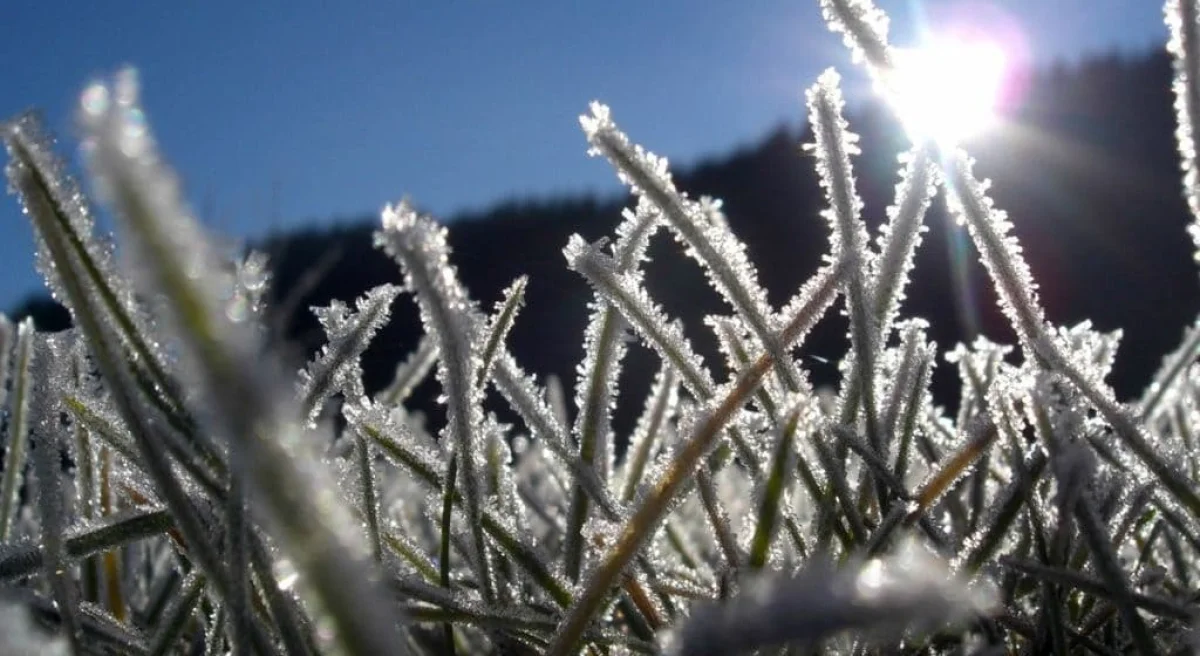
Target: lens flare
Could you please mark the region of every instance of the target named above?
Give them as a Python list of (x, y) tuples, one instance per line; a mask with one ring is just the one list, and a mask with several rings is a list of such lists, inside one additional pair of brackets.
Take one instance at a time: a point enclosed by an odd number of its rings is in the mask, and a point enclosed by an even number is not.
[(883, 92), (895, 109), (909, 137), (915, 141), (932, 140), (945, 147), (957, 144), (989, 128), (995, 123), (1007, 66), (1005, 52), (995, 43), (954, 38), (929, 39), (922, 47), (895, 50), (895, 68), (888, 77)]

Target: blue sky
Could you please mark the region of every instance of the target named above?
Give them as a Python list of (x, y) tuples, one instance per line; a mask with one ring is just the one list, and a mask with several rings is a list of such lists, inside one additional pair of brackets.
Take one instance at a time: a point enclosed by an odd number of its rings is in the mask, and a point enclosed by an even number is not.
[[(140, 69), (147, 111), (167, 156), (183, 176), (192, 202), (220, 231), (251, 237), (267, 230), (366, 214), (406, 194), (441, 217), (514, 195), (617, 189), (608, 167), (587, 158), (576, 118), (593, 98), (612, 105), (615, 118), (636, 140), (680, 163), (755, 139), (777, 122), (801, 120), (801, 93), (827, 65), (851, 71), (840, 41), (824, 29), (815, 0), (662, 0), (467, 2), (212, 0), (205, 2), (5, 0), (0, 4), (0, 118), (38, 106), (62, 141), (60, 153), (75, 158), (72, 112), (84, 83), (128, 63)], [(956, 0), (880, 2), (893, 16), (893, 39), (909, 42), (918, 26), (950, 17), (1004, 16), (1009, 28), (1022, 34), (1036, 64), (1115, 50), (1138, 52), (1161, 46), (1165, 39), (1160, 3), (1153, 0), (1012, 0), (990, 3)], [(13, 197), (0, 201), (0, 309), (41, 286), (31, 262), (32, 237)]]

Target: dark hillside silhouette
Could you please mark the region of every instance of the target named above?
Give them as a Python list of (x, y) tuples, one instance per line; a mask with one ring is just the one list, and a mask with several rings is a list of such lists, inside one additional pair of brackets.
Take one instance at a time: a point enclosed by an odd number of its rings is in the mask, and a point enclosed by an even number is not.
[[(1089, 318), (1099, 330), (1125, 330), (1113, 383), (1123, 399), (1140, 390), (1200, 310), (1200, 286), (1179, 183), (1168, 59), (1164, 53), (1134, 60), (1108, 58), (1046, 72), (1033, 80), (1027, 104), (1007, 127), (973, 148), (980, 174), (994, 179), (995, 202), (1012, 216), (1052, 322), (1067, 326)], [(611, 234), (626, 198), (582, 198), (503, 203), (486, 212), (457, 217), (449, 223), (456, 266), (475, 299), (489, 312), (504, 287), (520, 274), (530, 275), (527, 303), (510, 338), (511, 347), (528, 371), (560, 376), (571, 399), (590, 291), (580, 277), (567, 269), (560, 250), (574, 231), (592, 240)], [(692, 194), (721, 197), (733, 231), (744, 240), (775, 305), (782, 304), (817, 267), (828, 242), (828, 227), (818, 213), (824, 206), (812, 162), (798, 147), (809, 136), (781, 126), (755, 145), (675, 173), (678, 184)], [(375, 216), (360, 221), (281, 235), (260, 244), (275, 264), (274, 298), (283, 299), (304, 282), (304, 292), (283, 333), (298, 350), (310, 355), (323, 338), (308, 307), (357, 296), (372, 285), (400, 279), (397, 266), (371, 246)], [(968, 238), (949, 221), (940, 196), (931, 215), (902, 313), (926, 317), (942, 350), (979, 332), (1006, 344), (1014, 341)], [(661, 233), (651, 251), (647, 285), (717, 367), (714, 343), (701, 321), (706, 314), (728, 312), (672, 238)], [(902, 138), (885, 108), (867, 104), (850, 115), (851, 128), (862, 135), (863, 154), (854, 163), (870, 224), (877, 227), (892, 196)], [(365, 359), (368, 386), (385, 385), (395, 364), (414, 346), (418, 328), (412, 303), (405, 297)], [(815, 332), (804, 352), (815, 383), (836, 382), (836, 362), (847, 347), (845, 322), (835, 312)], [(657, 363), (638, 346), (627, 360), (627, 374), (643, 382), (622, 387), (618, 429), (625, 430), (640, 408), (640, 397)], [(940, 402), (953, 404), (958, 384), (944, 367), (936, 380)], [(31, 303), (40, 324), (51, 328), (48, 304)], [(655, 134), (634, 134), (630, 137), (653, 150)], [(330, 265), (321, 277), (306, 276), (316, 262)]]

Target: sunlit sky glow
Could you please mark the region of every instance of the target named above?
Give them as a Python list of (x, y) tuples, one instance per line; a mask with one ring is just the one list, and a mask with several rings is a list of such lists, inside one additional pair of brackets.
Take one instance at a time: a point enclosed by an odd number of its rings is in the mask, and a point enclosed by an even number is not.
[(895, 55), (895, 69), (879, 90), (892, 105), (912, 141), (932, 140), (947, 148), (961, 143), (993, 126), (998, 118), (999, 102), (1006, 72), (1007, 58), (1002, 46), (992, 41), (946, 36), (932, 36), (921, 40), (918, 46), (896, 50)]
[[(604, 100), (633, 138), (681, 163), (756, 139), (778, 122), (798, 123), (802, 117), (801, 93), (830, 64), (846, 74), (850, 102), (866, 93), (868, 83), (853, 68), (839, 40), (824, 29), (815, 0), (659, 1), (472, 3), (361, 1), (338, 3), (218, 0), (202, 3), (95, 2), (7, 0), (0, 9), (0, 60), (7, 62), (0, 92), (0, 118), (35, 105), (45, 110), (51, 129), (67, 138), (61, 151), (75, 157), (71, 115), (87, 82), (129, 63), (139, 67), (150, 120), (167, 156), (179, 168), (195, 207), (219, 230), (253, 237), (270, 229), (372, 212), (405, 194), (442, 217), (510, 195), (618, 189), (608, 167), (588, 157), (575, 120), (593, 98)], [(1158, 0), (996, 0), (992, 3), (957, 0), (880, 2), (893, 15), (893, 42), (908, 46), (950, 24), (1003, 33), (1006, 61), (1041, 63), (1114, 50), (1144, 52), (1166, 42)], [(40, 286), (32, 266), (32, 239), (14, 198), (0, 202), (0, 309)]]

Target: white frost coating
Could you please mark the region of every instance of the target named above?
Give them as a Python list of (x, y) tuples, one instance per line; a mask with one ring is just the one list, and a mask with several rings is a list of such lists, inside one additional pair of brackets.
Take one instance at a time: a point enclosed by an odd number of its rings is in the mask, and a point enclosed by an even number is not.
[(588, 303), (591, 314), (585, 333), (585, 358), (576, 368), (578, 378), (576, 386), (575, 406), (580, 409), (576, 416), (574, 432), (582, 444), (586, 443), (592, 451), (589, 464), (595, 468), (601, 480), (608, 481), (614, 458), (614, 438), (611, 427), (611, 415), (616, 403), (614, 394), (627, 346), (624, 336), (626, 329), (625, 320), (605, 302), (594, 300)]
[(395, 285), (381, 285), (370, 290), (356, 301), (356, 310), (351, 313), (345, 303), (335, 300), (329, 306), (313, 309), (327, 336), (327, 343), (313, 361), (301, 372), (299, 393), (302, 411), (310, 425), (315, 421), (329, 396), (341, 392), (349, 399), (358, 399), (364, 396), (360, 358), (373, 337), (389, 318), (391, 304), (400, 291)]
[(936, 171), (926, 148), (917, 148), (899, 156), (903, 167), (895, 191), (895, 201), (887, 210), (888, 222), (884, 224), (878, 239), (878, 256), (872, 259), (870, 270), (871, 285), (874, 290), (873, 313), (877, 321), (880, 343), (886, 343), (890, 329), (898, 314), (900, 305), (904, 299), (916, 251), (927, 228), (923, 221), (936, 190)]
[[(218, 274), (224, 267), (212, 243), (204, 234), (182, 198), (179, 180), (161, 159), (140, 104), (136, 72), (126, 68), (118, 74), (111, 85), (96, 83), (84, 92), (80, 118), (87, 137), (83, 145), (83, 152), (100, 198), (114, 205), (122, 228), (136, 252), (129, 254), (131, 269), (148, 291), (167, 294), (173, 291), (159, 260), (169, 253), (179, 259), (175, 264), (187, 278), (180, 283), (193, 285), (197, 290), (195, 300), (206, 305), (201, 309), (213, 319), (222, 315), (220, 299), (227, 294), (227, 289), (215, 283), (225, 278)], [(228, 342), (252, 352), (254, 339), (229, 337)]]
[(817, 159), (817, 168), (822, 187), (832, 207), (822, 213), (831, 225), (831, 258), (835, 260), (847, 256), (858, 258), (865, 263), (867, 259), (867, 232), (861, 217), (863, 203), (856, 191), (849, 157), (857, 152), (858, 135), (848, 131), (848, 124), (842, 114), (845, 104), (840, 88), (840, 77), (834, 69), (827, 69), (806, 93), (810, 119), (813, 125), (815, 141), (813, 148)]
[[(319, 604), (331, 629), (323, 635), (344, 647), (392, 653), (397, 643), (395, 616), (377, 582), (367, 573), (366, 550), (350, 511), (335, 490), (333, 481), (314, 450), (315, 439), (300, 425), (291, 393), (278, 383), (278, 363), (262, 358), (262, 335), (249, 321), (232, 321), (221, 304), (228, 289), (216, 251), (183, 201), (177, 177), (161, 159), (140, 105), (136, 73), (128, 68), (117, 75), (111, 85), (98, 83), (84, 93), (80, 116), (86, 137), (83, 148), (99, 194), (111, 204), (129, 244), (128, 260), (142, 291), (159, 299), (166, 329), (181, 349), (179, 375), (198, 389), (200, 402), (190, 408), (204, 426), (227, 441), (231, 451), (230, 461), (245, 476), (253, 499), (269, 518), (280, 546), (302, 574), (302, 589)], [(188, 542), (205, 542), (200, 527), (189, 525)], [(163, 486), (170, 475), (163, 466), (156, 466), (156, 484)], [(205, 568), (217, 572), (215, 559), (209, 555)], [(365, 607), (350, 612), (351, 604)]]
[(622, 180), (641, 198), (647, 199), (660, 211), (665, 222), (671, 227), (686, 253), (701, 265), (710, 284), (737, 312), (740, 319), (746, 322), (759, 341), (775, 354), (776, 369), (791, 389), (797, 390), (803, 387), (801, 375), (779, 344), (771, 328), (772, 312), (767, 302), (765, 290), (757, 283), (757, 274), (743, 243), (734, 236), (720, 211), (720, 202), (706, 197), (697, 202), (677, 190), (668, 171), (666, 160), (635, 145), (615, 125), (606, 106), (593, 103), (591, 116), (580, 117), (591, 148), (590, 153), (603, 155), (610, 160)]
[(516, 320), (524, 303), (526, 287), (528, 283), (528, 276), (520, 276), (502, 292), (502, 299), (497, 302), (493, 314), (486, 322), (482, 335), (486, 337), (476, 373), (476, 383), (481, 387), (485, 387), (491, 378), (497, 359), (504, 349), (504, 343)]
[(867, 63), (873, 74), (880, 76), (892, 67), (892, 59), (888, 44), (889, 17), (870, 0), (821, 0), (820, 3), (823, 16), (830, 30), (842, 35), (844, 43), (850, 51), (855, 63)]
[(1016, 237), (1010, 234), (1012, 224), (1005, 212), (994, 207), (992, 199), (986, 194), (988, 183), (977, 180), (972, 173), (973, 162), (963, 151), (959, 150), (954, 153), (943, 183), (947, 190), (949, 208), (958, 220), (966, 224), (998, 293), (1001, 307), (1025, 347), (1038, 348), (1045, 332), (1043, 313), (1038, 301), (1037, 288)]
[[(337, 632), (362, 637), (351, 653), (386, 651), (404, 640), (387, 634), (397, 618), (386, 603), (396, 597), (422, 619), (409, 644), (431, 645), (446, 620), (462, 653), (489, 653), (512, 646), (562, 655), (589, 648), (617, 654), (653, 652), (656, 631), (685, 653), (767, 650), (781, 642), (815, 640), (829, 653), (872, 651), (874, 637), (895, 639), (877, 650), (929, 646), (904, 620), (925, 629), (952, 615), (977, 620), (998, 610), (937, 561), (896, 542), (906, 517), (961, 571), (987, 570), (1041, 532), (1058, 548), (1055, 531), (1079, 529), (1071, 550), (1092, 559), (1074, 592), (1084, 604), (1118, 606), (1094, 626), (1119, 634), (1139, 623), (1129, 597), (1153, 615), (1157, 646), (1179, 645), (1191, 616), (1180, 597), (1197, 542), (1189, 530), (1200, 514), (1193, 482), (1200, 417), (1200, 329), (1191, 332), (1154, 381), (1140, 417), (1133, 418), (1104, 385), (1120, 335), (1044, 324), (1033, 293), (1017, 280), (1014, 320), (1030, 336), (1021, 362), (1010, 347), (981, 341), (950, 354), (964, 378), (963, 412), (955, 422), (933, 407), (928, 382), (937, 351), (922, 320), (897, 318), (936, 175), (932, 154), (913, 149), (874, 253), (864, 236), (849, 164), (855, 145), (842, 120), (836, 81), (826, 75), (812, 93), (836, 254), (786, 307), (768, 317), (767, 334), (747, 318), (754, 269), (730, 317), (709, 318), (734, 378), (718, 387), (684, 334), (648, 296), (640, 267), (649, 235), (678, 219), (708, 246), (686, 247), (703, 264), (707, 247), (724, 266), (742, 257), (716, 201), (690, 200), (674, 187), (665, 162), (627, 143), (601, 107), (583, 121), (597, 153), (616, 154), (621, 175), (641, 194), (609, 242), (570, 241), (564, 254), (596, 289), (576, 393), (575, 441), (556, 378), (551, 398), (502, 345), (510, 320), (483, 317), (454, 275), (444, 229), (391, 208), (380, 242), (411, 240), (410, 287), (424, 297), (431, 332), (387, 393), (372, 401), (362, 396), (358, 358), (396, 289), (374, 290), (353, 310), (339, 303), (318, 311), (332, 342), (301, 376), (300, 386), (314, 399), (342, 389), (345, 427), (325, 459), (302, 459), (319, 475), (291, 477), (289, 452), (260, 454), (249, 474), (288, 502), (287, 533), (263, 544), (287, 606), (271, 606), (272, 621), (299, 610), (322, 641), (332, 625), (318, 606), (344, 611)], [(147, 513), (183, 532), (185, 557), (209, 574), (211, 604), (227, 616), (236, 610), (216, 547), (233, 520), (221, 515), (222, 471), (237, 459), (237, 446), (187, 441), (194, 416), (202, 439), (223, 439), (245, 420), (254, 439), (266, 433), (305, 443), (293, 379), (261, 381), (230, 353), (265, 339), (257, 325), (226, 335), (228, 325), (250, 324), (267, 280), (257, 257), (236, 270), (223, 246), (197, 268), (177, 267), (177, 240), (154, 231), (192, 220), (186, 209), (147, 210), (144, 188), (170, 174), (161, 166), (137, 184), (121, 184), (127, 162), (106, 169), (109, 197), (131, 217), (140, 296), (169, 321), (149, 326), (165, 340), (167, 381), (233, 381), (223, 397), (196, 384), (176, 404), (121, 358), (127, 327), (96, 327), (115, 307), (87, 267), (87, 250), (66, 250), (75, 225), (44, 188), (59, 176), (6, 133), (14, 179), (46, 239), (87, 341), (64, 334), (59, 348), (17, 376), (0, 373), (13, 402), (8, 439), (32, 422), (36, 471), (10, 463), (4, 498), (74, 483), (82, 499), (100, 505), (101, 490), (116, 486), (116, 505), (156, 503), (133, 514), (63, 510), (51, 496), (10, 511), (18, 543), (0, 546), (0, 576), (39, 572), (21, 581), (39, 614), (76, 609), (87, 633), (106, 632), (127, 651), (144, 651), (140, 636), (52, 586), (94, 580), (84, 556), (117, 541), (124, 556), (120, 584), (133, 608), (145, 608), (180, 555), (170, 539), (129, 540), (100, 534)], [(858, 415), (835, 423), (835, 396), (790, 391), (765, 366), (772, 350), (798, 342), (844, 289), (850, 292), (855, 345), (876, 342), (875, 358), (842, 360), (879, 395), (879, 450), (864, 440)], [(463, 453), (450, 425), (438, 441), (425, 430), (423, 415), (398, 404), (438, 358), (459, 368), (444, 400), (469, 406), (482, 502), (473, 522), (464, 488), (446, 476), (449, 456)], [(659, 350), (664, 363), (620, 467), (610, 462), (610, 412), (630, 325)], [(969, 224), (1001, 290), (1024, 263), (985, 195), (959, 160), (946, 159), (946, 185), (959, 191), (959, 218)], [(972, 653), (994, 638), (1029, 647), (1019, 626), (1039, 621), (1037, 580), (1067, 570), (1023, 571), (1005, 593), (1004, 623), (985, 639), (978, 621), (936, 635), (937, 645)], [(342, 561), (343, 543), (328, 536), (327, 505), (347, 500), (381, 513), (365, 526), (382, 566), (363, 572)], [(822, 6), (859, 42), (883, 40), (883, 19), (869, 2), (826, 0)], [(106, 151), (92, 134), (91, 159), (154, 157), (143, 123), (136, 123)], [(75, 482), (53, 459), (55, 438), (40, 440), (56, 422), (60, 400), (76, 433)], [(762, 562), (770, 569), (804, 573), (762, 585), (735, 570), (747, 543), (757, 565), (764, 544), (755, 535), (770, 537)], [(490, 381), (525, 421), (516, 432), (479, 406)], [(98, 84), (83, 99), (84, 113), (103, 114), (133, 95)], [(950, 464), (978, 452), (962, 445), (988, 419), (999, 433), (975, 466)], [(451, 492), (449, 586), (440, 587), (443, 490)], [(323, 578), (338, 590), (319, 604), (294, 604), (294, 595)], [(337, 459), (365, 440), (391, 464)], [(319, 479), (327, 464), (340, 474), (341, 490), (291, 484)], [(495, 555), (492, 603), (478, 569), (479, 553)], [(337, 593), (366, 579), (389, 586), (380, 596)], [(806, 412), (794, 443), (774, 442), (795, 412)], [(1150, 556), (1176, 562), (1132, 564), (1144, 542), (1163, 538)], [(209, 650), (225, 650), (223, 618), (209, 626)], [(901, 493), (873, 504), (868, 476)], [(592, 463), (579, 456), (588, 431), (599, 438)], [(580, 565), (596, 567), (573, 575), (568, 554), (574, 538)], [(513, 312), (520, 291), (510, 291), (496, 316)], [(901, 490), (920, 488), (916, 517)], [(356, 619), (379, 610), (382, 632)], [(0, 357), (13, 349), (0, 324)], [(239, 365), (219, 371), (213, 353)], [(862, 546), (886, 556), (864, 563)], [(820, 569), (824, 553), (843, 567)], [(241, 391), (251, 402), (229, 411)], [(705, 265), (719, 290), (724, 278)], [(47, 386), (71, 398), (50, 398)]]
[(879, 433), (875, 391), (878, 381), (873, 378), (876, 355), (880, 347), (880, 332), (874, 305), (875, 295), (868, 276), (872, 266), (872, 255), (867, 246), (867, 231), (861, 215), (863, 203), (856, 190), (849, 156), (856, 153), (858, 137), (849, 131), (843, 112), (845, 103), (840, 88), (840, 76), (832, 69), (827, 69), (807, 94), (809, 112), (813, 127), (818, 173), (830, 207), (822, 213), (831, 223), (832, 262), (845, 261), (848, 271), (846, 282), (847, 308), (850, 319), (851, 355), (842, 361), (842, 368), (850, 370), (845, 389), (847, 396), (842, 422), (853, 420), (849, 412), (855, 405), (848, 400), (855, 395), (860, 399), (869, 440), (876, 450), (882, 450), (882, 438)]
[(598, 500), (608, 513), (616, 512), (616, 507), (608, 496), (607, 490), (593, 469), (583, 464), (567, 440), (565, 430), (545, 399), (545, 393), (541, 391), (533, 378), (522, 370), (510, 353), (501, 353), (493, 379), (497, 388), (546, 449), (546, 461), (561, 469), (569, 469), (577, 480), (583, 481), (593, 500)]
[[(615, 457), (615, 441), (611, 425), (611, 415), (616, 403), (617, 384), (628, 346), (626, 337), (628, 326), (624, 318), (597, 292), (594, 299), (589, 304), (590, 314), (584, 337), (584, 359), (577, 367), (578, 378), (575, 388), (575, 407), (579, 409), (573, 431), (581, 447), (581, 456), (595, 469), (600, 480), (610, 483)], [(611, 248), (618, 271), (640, 280), (642, 276), (640, 265), (645, 260), (650, 238), (659, 224), (659, 211), (643, 197), (634, 210), (625, 209), (616, 231), (618, 238)]]
[(948, 363), (957, 365), (962, 383), (959, 414), (956, 423), (961, 426), (970, 417), (988, 410), (986, 403), (991, 383), (996, 379), (998, 370), (1006, 357), (1013, 352), (1013, 346), (997, 344), (980, 335), (969, 346), (959, 343), (953, 349), (946, 353), (944, 358)]
[(1196, 320), (1186, 331), (1179, 347), (1163, 359), (1163, 363), (1144, 393), (1140, 403), (1141, 416), (1143, 420), (1152, 420), (1167, 399), (1172, 406), (1181, 399), (1186, 399), (1188, 377), (1187, 372), (1190, 366), (1195, 362), (1200, 351), (1200, 320)]
[(646, 342), (661, 358), (679, 370), (684, 384), (697, 399), (707, 399), (713, 396), (715, 385), (701, 358), (694, 350), (677, 322), (669, 320), (659, 305), (655, 303), (634, 277), (617, 271), (611, 259), (603, 255), (595, 245), (589, 244), (578, 235), (573, 235), (564, 250), (569, 267), (584, 276), (595, 289), (617, 308)]
[(369, 401), (360, 403), (346, 404), (342, 411), (350, 428), (370, 440), (378, 447), (377, 452), (382, 454), (402, 469), (410, 471), (426, 485), (432, 484), (440, 487), (445, 484), (443, 462), (446, 458), (444, 451), (432, 438), (422, 439), (423, 432), (414, 431), (394, 415), (389, 408)]
[[(55, 154), (53, 141), (45, 132), (39, 118), (33, 114), (26, 114), (0, 127), (9, 157), (6, 173), (11, 186), (21, 198), (24, 209), (34, 223), (37, 247), (36, 264), (54, 298), (75, 314), (78, 310), (65, 288), (61, 278), (64, 274), (52, 258), (43, 231), (52, 230), (69, 245), (70, 266), (76, 270), (74, 274), (96, 306), (108, 310), (104, 316), (109, 328), (129, 345), (129, 328), (145, 338), (150, 335), (148, 318), (143, 308), (135, 301), (133, 289), (114, 265), (114, 246), (108, 237), (95, 234), (95, 220), (88, 203), (77, 182), (69, 175), (65, 163)], [(54, 223), (42, 223), (30, 213), (31, 194), (46, 193), (54, 206)], [(143, 342), (149, 356), (161, 363), (163, 356), (157, 344)], [(131, 325), (123, 326), (112, 312), (119, 312)], [(141, 357), (142, 353), (134, 348), (131, 357)]]
[(482, 477), (485, 464), (477, 433), (481, 422), (482, 388), (473, 382), (473, 374), (480, 369), (477, 341), (481, 331), (474, 306), (459, 282), (456, 271), (449, 261), (449, 250), (445, 229), (428, 218), (420, 216), (405, 202), (385, 208), (382, 215), (383, 229), (375, 234), (375, 243), (399, 263), (404, 272), (407, 288), (415, 295), (426, 332), (436, 340), (441, 354), (438, 365), (438, 378), (444, 389), (448, 415), (448, 423), (444, 434), (454, 442), (459, 458), (460, 478), (464, 492), (468, 520), (472, 526), (475, 573), (490, 602), (494, 589), (491, 573), (490, 557), (481, 528), (485, 483)]
[(237, 260), (234, 264), (234, 278), (231, 291), (225, 306), (226, 315), (232, 322), (253, 321), (260, 332), (265, 330), (264, 318), (265, 304), (264, 298), (267, 294), (271, 273), (267, 256), (263, 253), (252, 250), (243, 258)]
[(647, 397), (644, 409), (629, 440), (619, 473), (621, 501), (628, 502), (632, 500), (648, 463), (654, 458), (660, 448), (668, 442), (662, 438), (668, 434), (678, 406), (678, 383), (676, 374), (669, 364), (664, 363), (657, 374)]
[(560, 455), (566, 455), (570, 450), (566, 437), (566, 430), (546, 399), (547, 394), (537, 383), (533, 376), (523, 370), (512, 355), (506, 352), (500, 355), (494, 375), (495, 386), (520, 415), (530, 429), (534, 432), (533, 437), (544, 442), (550, 451)]
[(79, 593), (68, 571), (69, 563), (64, 535), (75, 513), (65, 500), (64, 486), (70, 484), (62, 466), (61, 451), (65, 437), (60, 418), (57, 390), (66, 388), (65, 381), (74, 333), (37, 334), (31, 363), (32, 382), (30, 410), (33, 468), (35, 475), (31, 480), (40, 517), (40, 540), (48, 569), (53, 597), (62, 615), (63, 626), (72, 646), (77, 648), (82, 638), (79, 616)]
[[(19, 191), (23, 188), (15, 180), (30, 169), (40, 175), (46, 184), (46, 190), (58, 205), (68, 223), (66, 228), (78, 235), (80, 241), (105, 274), (111, 274), (113, 269), (109, 260), (111, 256), (111, 243), (93, 238), (95, 220), (78, 185), (67, 172), (65, 165), (53, 150), (53, 141), (45, 134), (39, 118), (32, 114), (27, 114), (4, 126), (4, 137), (9, 156), (6, 172), (14, 188)], [(56, 299), (65, 299), (55, 270), (39, 234), (39, 245), (38, 265), (47, 280)]]
[(98, 82), (84, 93), (80, 118), (86, 135), (83, 150), (100, 196), (111, 204), (127, 242), (126, 261), (138, 287), (147, 297), (160, 299), (155, 308), (179, 346), (182, 364), (179, 368), (188, 386), (200, 390), (209, 411), (199, 419), (218, 425), (217, 433), (239, 445), (255, 418), (275, 411), (273, 399), (283, 392), (270, 380), (269, 367), (240, 367), (240, 363), (254, 362), (261, 352), (261, 336), (249, 320), (232, 321), (224, 306), (230, 290), (226, 264), (183, 200), (177, 176), (161, 158), (139, 102), (137, 77), (133, 69), (124, 69), (109, 86)]
[(1094, 329), (1089, 319), (1069, 327), (1061, 326), (1052, 329), (1050, 335), (1058, 351), (1078, 368), (1093, 385), (1104, 385), (1103, 381), (1111, 372), (1123, 334), (1121, 328), (1105, 333)]
[(1200, 168), (1197, 139), (1197, 132), (1200, 128), (1200, 78), (1200, 11), (1195, 0), (1167, 0), (1164, 7), (1165, 20), (1170, 33), (1167, 47), (1172, 56), (1174, 73), (1173, 88), (1175, 95), (1175, 107), (1177, 118), (1177, 128), (1176, 133), (1183, 176), (1183, 191), (1193, 218), (1188, 230), (1196, 246), (1195, 260), (1200, 263)]

